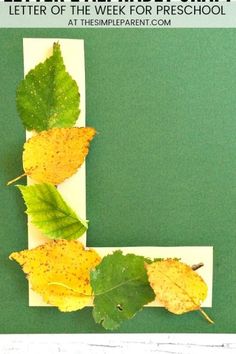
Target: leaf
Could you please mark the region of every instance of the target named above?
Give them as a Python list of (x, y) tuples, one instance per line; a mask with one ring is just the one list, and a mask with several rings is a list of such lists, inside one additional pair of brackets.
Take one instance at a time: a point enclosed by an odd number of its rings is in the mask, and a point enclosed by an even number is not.
[(37, 184), (29, 186), (22, 186), (18, 185), (24, 199), (27, 209), (26, 213), (31, 217), (32, 223), (40, 229), (44, 234), (53, 239), (65, 239), (69, 240), (78, 238), (85, 233), (88, 227), (87, 222), (80, 219), (72, 209), (68, 205), (54, 186), (50, 184)]
[(93, 138), (95, 134), (95, 129), (90, 127), (82, 128), (73, 127), (75, 128), (54, 128), (50, 130), (42, 132), (31, 138), (24, 144), (23, 161), (23, 166), (25, 174), (18, 177), (8, 183), (8, 185), (26, 175), (38, 182), (46, 183), (50, 183), (57, 185), (63, 182), (67, 178), (73, 175), (83, 163), (85, 158), (89, 151), (89, 143)]
[(46, 182), (54, 184), (60, 184), (67, 178), (73, 175), (82, 164), (88, 152), (89, 144), (95, 134), (95, 130), (89, 127), (83, 128), (75, 128), (56, 128), (42, 132), (28, 140), (24, 145), (23, 160), (23, 164), (24, 170), (28, 176), (39, 182)]
[(147, 275), (144, 266), (144, 257), (134, 255), (134, 254), (123, 255), (121, 251), (117, 251), (110, 255), (104, 257), (102, 261), (91, 273), (91, 277), (90, 281), (95, 295), (93, 315), (96, 322), (101, 323), (104, 328), (112, 330), (116, 328), (124, 321), (131, 318), (146, 304), (153, 300), (155, 296), (148, 282)]
[(47, 243), (30, 250), (26, 250), (12, 253), (9, 258), (18, 262), (22, 267), (27, 276), (33, 290), (40, 294), (45, 302), (57, 307), (62, 311), (75, 311), (82, 308), (91, 303), (92, 297), (92, 290), (89, 281), (90, 270), (100, 263), (100, 256), (93, 250), (85, 250), (82, 244), (76, 241), (56, 240)]
[(53, 54), (43, 63), (38, 64), (37, 66), (26, 75), (25, 79), (21, 81), (17, 89), (16, 100), (18, 113), (24, 125), (27, 130), (36, 130), (37, 132), (49, 129), (55, 127), (72, 127), (75, 123), (79, 115), (79, 111), (80, 97), (77, 84), (66, 70), (64, 65), (59, 43), (54, 43), (53, 48)]
[[(169, 259), (147, 264), (146, 266), (147, 272), (150, 283), (156, 295), (156, 298), (166, 309), (175, 314), (182, 314), (190, 311), (199, 310), (203, 313), (204, 311), (200, 308), (201, 304), (205, 299), (207, 295), (207, 286), (202, 277), (195, 272), (191, 267), (177, 260)], [(209, 317), (204, 313), (204, 317)]]

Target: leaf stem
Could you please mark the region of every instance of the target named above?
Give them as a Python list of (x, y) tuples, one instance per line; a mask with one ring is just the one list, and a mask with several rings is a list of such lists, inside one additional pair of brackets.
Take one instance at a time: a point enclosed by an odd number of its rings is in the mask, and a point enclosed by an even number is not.
[(206, 313), (202, 308), (199, 308), (199, 310), (201, 313), (209, 323), (214, 324), (214, 322)]
[(7, 183), (7, 186), (17, 181), (23, 177), (26, 176), (26, 173), (23, 174), (11, 180)]
[(192, 267), (192, 271), (193, 269), (194, 271), (199, 269), (200, 268), (204, 266), (204, 265), (202, 262), (197, 264), (192, 265), (191, 269)]
[(74, 292), (80, 295), (81, 296), (90, 297), (93, 295), (84, 294), (65, 284), (60, 282), (49, 282), (48, 285), (54, 285), (62, 287), (66, 289)]

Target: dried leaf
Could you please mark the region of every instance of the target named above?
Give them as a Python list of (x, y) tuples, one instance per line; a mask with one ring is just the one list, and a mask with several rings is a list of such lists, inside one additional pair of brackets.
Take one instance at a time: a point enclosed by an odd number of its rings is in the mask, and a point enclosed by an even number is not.
[(32, 289), (41, 295), (45, 302), (57, 307), (62, 311), (75, 311), (82, 308), (91, 302), (92, 296), (92, 290), (90, 284), (90, 270), (100, 263), (100, 256), (93, 250), (85, 250), (82, 244), (76, 241), (55, 240), (30, 250), (26, 250), (19, 252), (15, 252), (10, 255), (10, 259), (17, 261), (22, 267), (27, 276), (31, 285)]
[(202, 277), (195, 272), (191, 267), (179, 261), (171, 259), (167, 259), (149, 264), (146, 265), (148, 277), (152, 288), (153, 288), (157, 299), (163, 306), (171, 312), (177, 314), (182, 314), (190, 311), (199, 310), (204, 311), (200, 309), (201, 304), (205, 299), (207, 295), (207, 286)]
[(60, 184), (66, 179), (74, 174), (83, 163), (89, 151), (89, 143), (93, 138), (96, 132), (94, 128), (87, 127), (85, 128), (54, 128), (50, 130), (42, 132), (31, 138), (24, 144), (23, 161), (24, 174), (8, 182), (7, 185), (14, 183), (21, 178), (26, 175), (38, 182), (49, 183), (56, 185)]

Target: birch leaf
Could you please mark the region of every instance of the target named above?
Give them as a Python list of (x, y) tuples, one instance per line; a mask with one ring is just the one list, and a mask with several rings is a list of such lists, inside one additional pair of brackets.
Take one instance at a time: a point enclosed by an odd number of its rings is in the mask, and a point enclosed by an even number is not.
[(91, 285), (95, 294), (93, 315), (96, 322), (101, 324), (106, 329), (112, 330), (118, 327), (124, 321), (133, 317), (137, 312), (141, 310), (144, 305), (152, 301), (155, 297), (154, 293), (149, 284), (145, 268), (144, 267), (144, 257), (134, 255), (134, 254), (123, 255), (121, 251), (117, 251), (110, 255), (104, 257), (102, 261), (91, 273)]
[(23, 168), (25, 172), (24, 174), (8, 182), (8, 185), (16, 181), (26, 175), (38, 182), (49, 183), (56, 185), (60, 184), (66, 179), (73, 175), (83, 163), (89, 151), (89, 143), (93, 138), (95, 134), (95, 129), (90, 127), (82, 128), (73, 127), (75, 128), (54, 128), (47, 131), (44, 131), (32, 137), (24, 144), (23, 159)]
[(100, 263), (100, 256), (93, 250), (85, 250), (82, 244), (76, 241), (56, 240), (47, 243), (30, 250), (15, 252), (10, 255), (10, 259), (14, 260), (20, 264), (30, 283), (32, 289), (36, 292), (40, 294), (45, 302), (57, 307), (62, 311), (75, 311), (84, 307), (92, 302), (92, 291), (89, 280), (90, 270)]
[(78, 238), (84, 234), (88, 227), (87, 222), (80, 219), (72, 209), (68, 205), (57, 190), (54, 185), (48, 184), (37, 184), (29, 186), (18, 186), (21, 192), (27, 207), (26, 213), (30, 216), (32, 223), (40, 229), (44, 234), (53, 239), (65, 239), (69, 240)]
[(182, 314), (190, 311), (199, 310), (203, 313), (206, 318), (212, 322), (201, 308), (202, 302), (206, 299), (207, 293), (207, 286), (202, 277), (198, 274), (189, 266), (177, 260), (168, 259), (148, 264), (146, 265), (148, 277), (152, 288), (153, 288), (157, 299), (166, 309), (175, 314)]
[(59, 43), (54, 43), (53, 48), (53, 54), (43, 63), (38, 64), (34, 69), (32, 69), (20, 83), (17, 89), (16, 101), (19, 114), (22, 121), (26, 129), (30, 131), (34, 130), (38, 132), (55, 127), (73, 127), (79, 115), (79, 111), (80, 97), (77, 84), (66, 70), (62, 57)]

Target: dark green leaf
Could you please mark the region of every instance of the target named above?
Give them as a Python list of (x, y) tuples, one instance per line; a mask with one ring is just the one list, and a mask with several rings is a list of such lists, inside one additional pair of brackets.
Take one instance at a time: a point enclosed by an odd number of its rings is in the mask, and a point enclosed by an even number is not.
[(112, 330), (116, 328), (124, 321), (131, 318), (146, 304), (154, 300), (155, 296), (153, 291), (149, 284), (145, 268), (144, 267), (144, 257), (135, 255), (133, 254), (123, 255), (121, 251), (117, 251), (110, 255), (104, 257), (102, 261), (91, 273), (91, 285), (95, 294), (93, 315), (96, 322), (101, 324), (104, 328)]
[(80, 98), (77, 84), (72, 78), (66, 70), (64, 65), (59, 43), (54, 43), (53, 48), (53, 55), (44, 62), (39, 64), (27, 74), (24, 80), (22, 80), (17, 89), (17, 93), (16, 97), (17, 107), (20, 117), (26, 129), (40, 131), (55, 127), (72, 127), (75, 123), (79, 115), (79, 108)]

